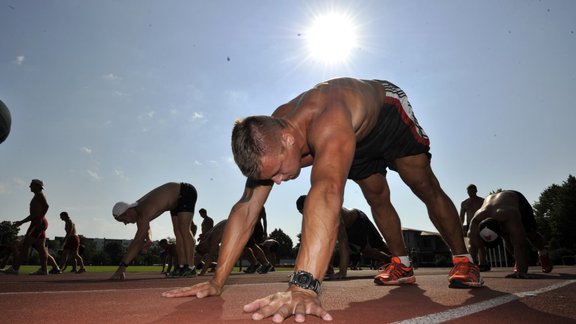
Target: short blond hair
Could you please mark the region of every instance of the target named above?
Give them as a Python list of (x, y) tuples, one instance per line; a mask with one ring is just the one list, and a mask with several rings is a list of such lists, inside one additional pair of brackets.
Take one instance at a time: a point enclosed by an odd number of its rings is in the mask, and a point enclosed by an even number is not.
[(260, 173), (261, 168), (260, 159), (264, 154), (272, 152), (276, 149), (280, 150), (281, 140), (281, 130), (286, 127), (286, 122), (280, 119), (269, 116), (252, 116), (236, 122), (232, 132), (232, 150), (235, 162), (246, 177), (256, 179)]

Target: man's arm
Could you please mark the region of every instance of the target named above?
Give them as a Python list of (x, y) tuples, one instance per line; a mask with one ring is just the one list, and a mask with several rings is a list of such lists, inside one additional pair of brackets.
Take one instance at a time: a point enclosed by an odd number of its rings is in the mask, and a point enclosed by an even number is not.
[(13, 222), (13, 226), (14, 225), (18, 227), (27, 222), (31, 221), (33, 217), (34, 216), (30, 215), (28, 216), (22, 220)]
[(490, 213), (485, 210), (478, 210), (470, 222), (468, 231), (467, 236), (469, 239), (470, 247), (470, 251), (469, 251), (472, 256), (473, 260), (478, 265), (480, 261), (478, 257), (478, 249), (484, 244), (480, 236), (479, 231), (479, 226), (480, 222), (489, 217), (490, 217)]
[(149, 248), (153, 245), (152, 237), (151, 228), (149, 227), (144, 240), (145, 242), (144, 246), (140, 249), (143, 253), (147, 253)]
[(265, 240), (268, 236), (267, 227), (267, 217), (265, 208), (263, 207), (262, 209), (261, 216), (264, 233), (264, 238)]
[(521, 216), (518, 210), (505, 210), (504, 212), (508, 214), (506, 221), (500, 224), (507, 234), (512, 246), (514, 253), (514, 257), (516, 264), (516, 270), (520, 273), (525, 274), (528, 272), (529, 260), (529, 249), (525, 230), (521, 220)]
[(127, 251), (126, 255), (123, 257), (122, 261), (114, 275), (113, 274), (112, 279), (125, 279), (125, 271), (130, 262), (136, 257), (144, 244), (145, 239), (149, 236), (149, 223), (145, 222), (140, 222), (142, 223), (137, 223), (138, 227), (137, 231), (134, 238), (130, 244)]
[(249, 178), (246, 182), (244, 193), (240, 200), (234, 205), (228, 218), (222, 239), (216, 272), (211, 282), (222, 288), (228, 276), (242, 252), (251, 235), (257, 221), (259, 221), (260, 211), (267, 199), (273, 184), (271, 181), (256, 181)]
[[(303, 220), (301, 246), (296, 260), (295, 269), (309, 272), (320, 281), (324, 278), (325, 272), (334, 249), (335, 243), (337, 237), (345, 185), (354, 155), (356, 140), (351, 123), (351, 117), (349, 111), (338, 102), (327, 102), (328, 107), (313, 121), (309, 128), (308, 141), (314, 152), (314, 161), (311, 173), (311, 188), (307, 196), (303, 212)], [(302, 290), (295, 286), (291, 286), (291, 290)]]
[[(459, 214), (460, 220), (462, 225), (464, 225), (466, 211), (465, 204), (466, 201), (464, 201), (461, 203), (460, 210), (460, 216)], [(468, 225), (470, 225), (469, 223)]]

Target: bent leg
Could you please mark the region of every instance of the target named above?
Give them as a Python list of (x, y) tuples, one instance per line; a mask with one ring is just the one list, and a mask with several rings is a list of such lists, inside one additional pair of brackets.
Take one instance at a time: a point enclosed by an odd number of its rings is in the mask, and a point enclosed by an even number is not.
[(172, 216), (172, 220), (177, 243), (177, 250), (179, 262), (182, 265), (194, 265), (194, 252), (196, 243), (192, 233), (191, 228), (193, 213), (189, 212), (179, 212), (176, 216)]
[(394, 160), (399, 174), (403, 181), (409, 186), (412, 191), (426, 206), (431, 220), (454, 255), (468, 254), (464, 241), (462, 226), (457, 211), (452, 201), (442, 189), (430, 166), (430, 160), (428, 156), (424, 154), (405, 157)]
[(537, 249), (537, 251), (542, 251), (546, 249), (543, 237), (536, 231), (526, 231), (526, 235), (529, 242), (533, 247)]
[(45, 239), (38, 239), (35, 244), (38, 252), (39, 253), (40, 265), (42, 270), (47, 270), (48, 258), (48, 252), (47, 248), (45, 244)]
[(68, 259), (70, 254), (70, 252), (68, 249), (64, 249), (63, 251), (62, 249), (62, 255), (60, 267), (60, 268), (63, 272), (64, 270), (67, 266)]
[[(85, 269), (85, 265), (83, 261), (83, 259), (79, 254), (77, 250), (74, 255), (74, 260), (76, 264), (80, 266), (80, 269)], [(74, 268), (76, 268), (75, 266)]]
[(390, 199), (390, 190), (385, 176), (381, 174), (373, 174), (367, 178), (355, 181), (360, 187), (367, 202), (370, 206), (375, 223), (382, 234), (393, 256), (404, 256), (407, 254), (401, 229), (401, 221)]
[(177, 269), (178, 265), (182, 265), (185, 263), (186, 259), (185, 255), (186, 255), (185, 249), (184, 246), (184, 239), (180, 231), (180, 227), (177, 216), (172, 216), (171, 218), (176, 241), (176, 250), (178, 262), (179, 263), (175, 265), (175, 269)]

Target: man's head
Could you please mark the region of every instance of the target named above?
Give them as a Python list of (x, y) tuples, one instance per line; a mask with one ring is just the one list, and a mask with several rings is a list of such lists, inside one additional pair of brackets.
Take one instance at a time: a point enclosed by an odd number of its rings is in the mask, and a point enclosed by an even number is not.
[(477, 193), (477, 188), (474, 184), (470, 184), (467, 188), (467, 192), (470, 197), (475, 197)]
[(301, 213), (303, 213), (303, 211), (305, 200), (307, 196), (306, 195), (302, 195), (297, 199), (296, 204), (297, 210)]
[(159, 241), (159, 246), (163, 249), (167, 249), (168, 245), (168, 243), (167, 239), (163, 239)]
[(118, 221), (122, 222), (126, 224), (128, 223), (132, 223), (136, 221), (135, 212), (134, 212), (132, 207), (138, 206), (137, 205), (137, 203), (129, 204), (125, 202), (118, 202), (113, 206), (112, 213), (114, 218)]
[(33, 192), (37, 192), (43, 190), (44, 185), (42, 180), (37, 179), (33, 179), (30, 184), (30, 190)]
[(295, 153), (294, 147), (295, 141), (293, 136), (289, 133), (285, 131), (288, 124), (283, 119), (266, 116), (252, 116), (240, 121), (237, 121), (232, 132), (232, 149), (235, 161), (243, 174), (249, 178), (259, 180), (272, 180), (277, 183), (293, 179), (299, 175), (300, 169), (300, 153), (298, 149)]
[(70, 219), (70, 218), (67, 212), (61, 212), (60, 215), (61, 220), (66, 220)]
[(203, 208), (201, 208), (200, 210), (199, 208), (199, 213), (201, 217), (205, 218), (207, 215), (207, 210)]
[(492, 218), (487, 218), (479, 223), (479, 234), (485, 246), (489, 248), (493, 248), (499, 245), (501, 241), (501, 230), (500, 225), (498, 221)]

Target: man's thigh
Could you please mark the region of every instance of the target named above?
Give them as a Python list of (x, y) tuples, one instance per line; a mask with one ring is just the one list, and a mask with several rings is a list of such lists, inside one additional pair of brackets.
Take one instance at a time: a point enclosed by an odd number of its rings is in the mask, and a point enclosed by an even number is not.
[(171, 216), (171, 218), (173, 225), (175, 231), (185, 232), (188, 230), (192, 231), (191, 230), (191, 226), (193, 217), (193, 213), (189, 212), (178, 212), (175, 216)]
[(397, 170), (402, 180), (418, 195), (425, 194), (427, 190), (439, 188), (439, 183), (431, 168), (429, 155), (423, 154), (419, 154), (417, 155), (404, 157), (396, 160)]
[(389, 201), (390, 197), (390, 190), (385, 176), (381, 174), (377, 173), (370, 176), (366, 178), (359, 180), (354, 180), (360, 187), (364, 196), (371, 205), (378, 202), (382, 202)]

